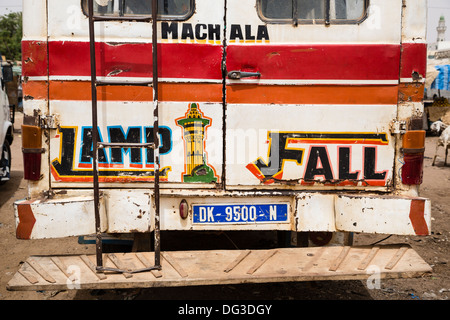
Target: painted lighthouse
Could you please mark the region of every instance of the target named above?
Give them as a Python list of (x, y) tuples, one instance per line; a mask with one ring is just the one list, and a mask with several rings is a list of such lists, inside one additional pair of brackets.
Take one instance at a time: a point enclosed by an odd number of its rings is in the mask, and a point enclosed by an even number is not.
[(199, 107), (198, 103), (191, 103), (188, 111), (184, 118), (177, 119), (176, 121), (179, 126), (183, 128), (184, 132), (185, 150), (185, 172), (183, 175), (183, 182), (193, 182), (206, 183), (217, 182), (217, 178), (212, 167), (207, 164), (206, 159), (206, 154), (204, 149), (205, 143), (205, 130), (210, 125), (212, 120), (204, 116)]

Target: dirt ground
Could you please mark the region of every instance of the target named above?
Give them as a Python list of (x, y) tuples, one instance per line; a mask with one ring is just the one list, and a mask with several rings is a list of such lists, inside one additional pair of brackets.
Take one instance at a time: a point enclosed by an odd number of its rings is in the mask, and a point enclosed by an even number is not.
[[(427, 137), (424, 170), (424, 182), (421, 187), (421, 195), (432, 200), (432, 234), (426, 237), (418, 236), (392, 236), (380, 243), (386, 244), (393, 243), (406, 243), (412, 246), (426, 262), (432, 266), (433, 274), (421, 278), (386, 280), (381, 280), (380, 288), (370, 290), (365, 281), (330, 281), (263, 284), (250, 284), (218, 286), (144, 289), (136, 290), (88, 290), (11, 292), (6, 290), (6, 284), (17, 271), (20, 265), (29, 255), (50, 254), (90, 254), (95, 252), (93, 245), (79, 244), (77, 238), (69, 238), (54, 240), (32, 240), (24, 241), (15, 239), (15, 226), (13, 210), (13, 201), (26, 197), (26, 183), (23, 179), (20, 133), (20, 115), (18, 115), (15, 127), (15, 140), (12, 147), (13, 157), (12, 180), (0, 188), (0, 300), (175, 300), (179, 299), (208, 300), (362, 300), (448, 300), (450, 296), (450, 269), (448, 265), (450, 254), (450, 163), (445, 167), (443, 161), (444, 150), (440, 147), (439, 156), (435, 167), (430, 165), (434, 154), (437, 137)], [(354, 234), (354, 245), (367, 245), (386, 238), (386, 235)]]

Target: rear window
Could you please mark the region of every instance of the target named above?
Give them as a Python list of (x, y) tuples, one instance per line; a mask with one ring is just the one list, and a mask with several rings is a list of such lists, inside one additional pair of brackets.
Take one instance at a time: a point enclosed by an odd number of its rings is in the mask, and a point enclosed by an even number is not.
[[(150, 16), (152, 13), (152, 1), (146, 0), (94, 0), (94, 15), (113, 16)], [(160, 20), (185, 20), (193, 14), (194, 8), (194, 0), (158, 0), (158, 12)], [(88, 15), (88, 0), (82, 0), (83, 10), (86, 15)]]
[(258, 11), (261, 19), (266, 22), (273, 23), (331, 23), (335, 24), (344, 23), (348, 24), (361, 22), (366, 17), (369, 0), (258, 0)]

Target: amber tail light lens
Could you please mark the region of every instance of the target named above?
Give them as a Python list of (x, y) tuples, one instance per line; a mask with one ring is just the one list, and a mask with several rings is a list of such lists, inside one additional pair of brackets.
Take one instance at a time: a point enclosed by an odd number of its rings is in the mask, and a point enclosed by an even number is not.
[(24, 179), (36, 181), (40, 179), (41, 159), (42, 147), (41, 128), (36, 126), (22, 125), (22, 148), (24, 164)]
[(402, 167), (402, 174), (401, 172), (402, 183), (408, 185), (420, 185), (423, 181), (423, 165), (425, 145), (425, 131), (421, 130), (415, 131), (407, 131), (403, 137), (403, 146), (402, 150), (404, 154), (404, 164)]

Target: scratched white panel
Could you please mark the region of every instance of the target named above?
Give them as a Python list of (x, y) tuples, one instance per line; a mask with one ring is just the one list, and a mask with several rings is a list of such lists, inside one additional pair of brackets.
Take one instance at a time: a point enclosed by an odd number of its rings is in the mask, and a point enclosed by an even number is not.
[[(354, 232), (394, 234), (412, 235), (416, 234), (411, 218), (411, 198), (377, 197), (339, 196), (336, 199), (336, 229)], [(431, 205), (429, 200), (425, 199), (423, 222), (427, 227), (431, 231)]]
[(297, 232), (310, 231), (327, 231), (332, 232), (336, 231), (335, 222), (335, 195), (331, 194), (321, 194), (305, 193), (297, 197), (297, 209), (296, 213), (297, 219)]
[[(81, 196), (61, 199), (61, 198), (45, 200), (37, 200), (29, 204), (35, 221), (30, 235), (30, 239), (36, 239), (55, 238), (85, 235), (96, 233), (95, 224), (94, 202), (92, 196)], [(107, 222), (106, 213), (103, 198), (100, 201), (100, 208), (101, 230), (106, 231)], [(16, 227), (20, 222), (17, 206), (15, 208)], [(28, 201), (16, 201), (16, 205), (23, 205)]]
[(36, 40), (47, 41), (47, 17), (46, 19), (47, 4), (45, 0), (23, 0), (23, 9), (22, 13), (23, 21), (23, 40)]
[(105, 202), (108, 221), (108, 226), (107, 233), (113, 233), (142, 232), (149, 232), (153, 224), (151, 199), (148, 190), (131, 190), (116, 189), (105, 192)]

